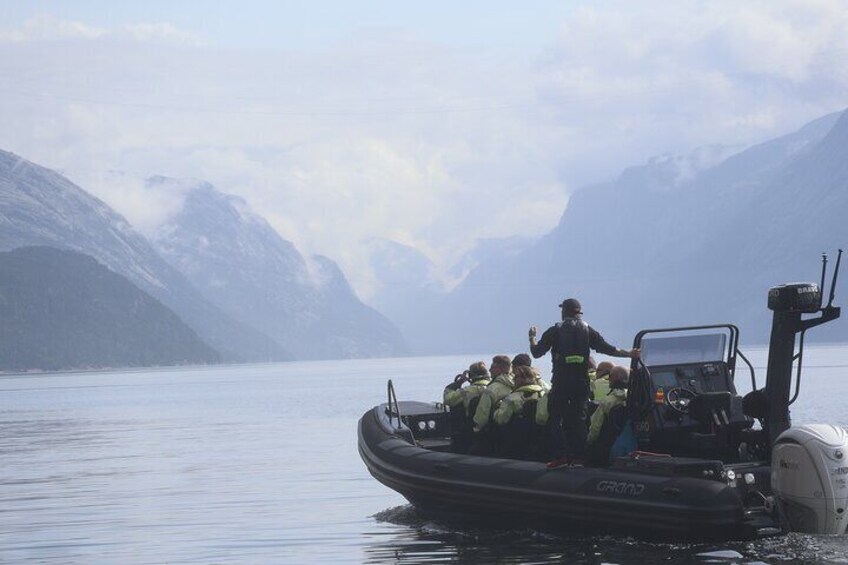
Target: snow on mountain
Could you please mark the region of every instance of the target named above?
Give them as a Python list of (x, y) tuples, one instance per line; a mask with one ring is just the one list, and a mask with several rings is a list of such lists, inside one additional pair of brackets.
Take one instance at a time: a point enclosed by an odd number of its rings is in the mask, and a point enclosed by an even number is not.
[(205, 299), (181, 274), (162, 259), (148, 242), (129, 225), (126, 220), (98, 199), (93, 197), (61, 175), (11, 153), (0, 150), (0, 252), (26, 246), (50, 246), (73, 250), (93, 257), (111, 270), (122, 275), (169, 307), (227, 360), (275, 360), (288, 358), (288, 352), (260, 332), (239, 323), (224, 314)]
[(626, 169), (621, 176), (621, 181), (641, 185), (651, 190), (668, 191), (691, 182), (704, 171), (719, 164), (730, 156), (738, 152), (741, 148), (717, 145), (713, 145), (699, 148), (688, 154), (684, 155), (664, 154), (651, 158), (646, 165)]
[[(435, 313), (430, 306), (437, 306), (446, 292), (444, 283), (436, 278), (436, 265), (423, 253), (414, 247), (384, 238), (374, 238), (368, 242), (368, 251), (371, 268), (378, 283), (376, 290), (369, 302), (396, 324), (409, 343), (420, 343), (427, 340), (427, 336), (418, 334), (422, 327), (429, 327), (425, 319)], [(413, 348), (413, 353), (417, 354), (423, 352)]]
[(163, 257), (183, 273), (208, 299), (230, 315), (263, 332), (282, 344), (298, 358), (319, 359), (402, 355), (407, 351), (400, 333), (386, 318), (360, 302), (336, 264), (324, 257), (314, 257), (308, 262), (291, 243), (283, 238), (241, 198), (221, 193), (208, 184), (153, 177), (149, 182), (158, 185), (166, 182), (187, 193), (182, 210), (158, 229), (152, 240)]

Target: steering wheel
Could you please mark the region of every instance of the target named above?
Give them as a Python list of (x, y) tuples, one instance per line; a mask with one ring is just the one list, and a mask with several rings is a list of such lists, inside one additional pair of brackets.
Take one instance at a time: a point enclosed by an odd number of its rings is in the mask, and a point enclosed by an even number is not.
[(681, 387), (675, 387), (668, 390), (665, 394), (665, 400), (670, 408), (679, 414), (684, 415), (688, 414), (691, 401), (699, 395), (697, 393), (689, 389)]

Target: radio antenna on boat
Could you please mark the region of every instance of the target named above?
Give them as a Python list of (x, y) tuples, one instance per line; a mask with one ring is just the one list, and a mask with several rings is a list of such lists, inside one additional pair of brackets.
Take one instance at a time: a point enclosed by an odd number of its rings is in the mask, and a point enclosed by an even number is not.
[(823, 301), (824, 295), (824, 288), (826, 272), (826, 269), (828, 261), (827, 253), (822, 252), (822, 267), (820, 287), (819, 305), (819, 309), (821, 309)]
[(835, 290), (837, 278), (843, 250), (839, 248), (834, 272), (832, 280), (827, 308), (832, 308), (832, 303), (835, 297)]

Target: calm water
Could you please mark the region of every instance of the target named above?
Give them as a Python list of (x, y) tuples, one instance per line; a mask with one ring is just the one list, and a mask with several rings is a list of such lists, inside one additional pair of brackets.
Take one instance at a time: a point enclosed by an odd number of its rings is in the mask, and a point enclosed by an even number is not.
[[(401, 399), (437, 399), (448, 379), (475, 359), (467, 357), (297, 363), (166, 370), (0, 377), (0, 563), (653, 563), (848, 563), (848, 538), (797, 535), (751, 543), (728, 543), (715, 545), (651, 544), (626, 538), (553, 536), (529, 530), (456, 529), (420, 518), (404, 499), (372, 479), (359, 459), (356, 446), (356, 422), (365, 410), (385, 400), (385, 381), (392, 377)], [(801, 397), (793, 408), (795, 422), (833, 422), (848, 427), (848, 347), (808, 347)], [(764, 351), (748, 351), (763, 381)], [(743, 371), (739, 385), (743, 390), (748, 377)]]

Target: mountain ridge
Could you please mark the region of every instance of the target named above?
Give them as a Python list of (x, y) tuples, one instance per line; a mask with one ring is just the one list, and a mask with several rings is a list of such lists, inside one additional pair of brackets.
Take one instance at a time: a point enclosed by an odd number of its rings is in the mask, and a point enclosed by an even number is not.
[[(840, 218), (848, 208), (848, 141), (848, 118), (843, 111), (817, 119), (793, 133), (741, 151), (704, 170), (685, 183), (658, 190), (655, 181), (668, 173), (654, 174), (651, 168), (663, 163), (649, 161), (640, 172), (630, 168), (614, 180), (575, 191), (557, 227), (516, 257), (501, 257), (478, 266), (438, 307), (424, 335), (432, 336), (422, 349), (447, 353), (526, 349), (526, 327), (531, 324), (546, 326), (559, 320), (558, 302), (571, 295), (580, 298), (587, 318), (612, 342), (625, 346), (640, 328), (737, 322), (749, 343), (766, 343), (771, 313), (765, 308), (767, 288), (791, 280), (818, 280), (820, 252), (844, 247), (848, 229)], [(848, 340), (846, 324), (835, 324), (817, 330), (814, 340)]]

